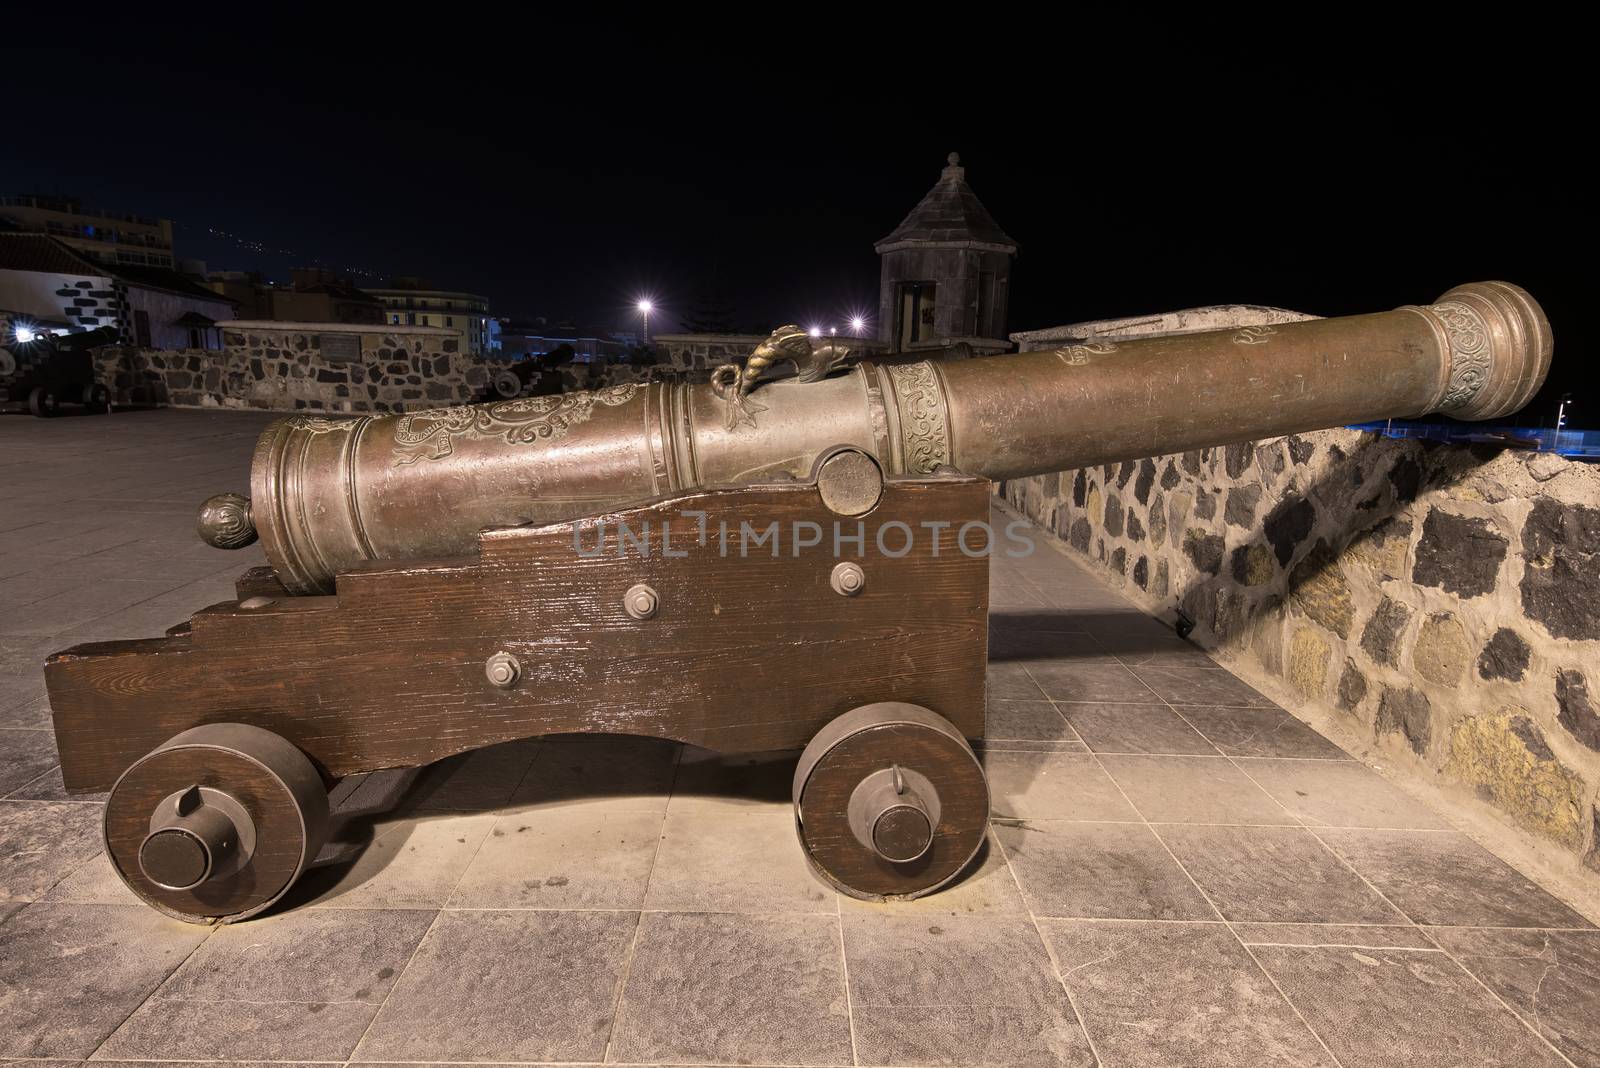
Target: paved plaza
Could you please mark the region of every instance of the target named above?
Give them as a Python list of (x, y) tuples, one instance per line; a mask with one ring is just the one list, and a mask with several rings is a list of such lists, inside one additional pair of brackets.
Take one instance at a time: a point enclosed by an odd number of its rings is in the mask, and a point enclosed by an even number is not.
[(205, 605), (231, 598), (233, 577), (264, 559), (258, 547), (230, 554), (203, 546), (193, 532), (197, 502), (224, 489), (247, 493), (249, 453), (267, 415), (166, 410), (44, 420), (0, 415), (0, 1060), (794, 1065), (1600, 1066), (1600, 930), (1430, 809), (1220, 667), (1052, 548), (993, 564), (988, 738), (982, 749), (993, 792), (992, 833), (974, 870), (954, 887), (912, 904), (869, 904), (833, 894), (809, 873), (796, 840), (788, 794), (796, 755), (727, 756), (651, 739), (561, 737), (495, 746), (420, 770), (355, 776), (334, 788), (335, 829), (318, 863), (271, 914), (232, 927), (177, 923), (134, 901), (100, 853), (100, 798), (62, 792), (41, 668), (47, 654), (81, 642), (156, 636)]

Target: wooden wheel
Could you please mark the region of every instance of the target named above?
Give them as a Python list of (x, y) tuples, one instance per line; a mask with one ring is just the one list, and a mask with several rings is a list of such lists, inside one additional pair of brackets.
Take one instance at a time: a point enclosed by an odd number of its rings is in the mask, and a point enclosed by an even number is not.
[(326, 836), (328, 821), (327, 794), (321, 777), (306, 755), (280, 737), (259, 727), (232, 723), (201, 726), (182, 732), (126, 769), (112, 789), (105, 808), (104, 833), (107, 854), (120, 878), (145, 902), (171, 916), (191, 922), (234, 921), (259, 913), (281, 897), (315, 856)]
[(896, 701), (861, 706), (831, 721), (806, 747), (795, 772), (793, 796), (800, 842), (817, 874), (840, 891), (857, 898), (920, 897), (941, 887), (961, 873), (984, 841), (989, 812), (989, 794), (982, 767), (960, 731), (944, 718), (922, 707)]
[(59, 409), (59, 402), (53, 393), (44, 387), (36, 387), (29, 393), (28, 406), (30, 411), (35, 417), (46, 418), (56, 415)]
[(111, 408), (110, 390), (104, 383), (93, 383), (84, 387), (82, 393), (82, 404), (87, 411), (97, 414), (105, 414), (110, 412)]
[(523, 387), (522, 381), (515, 371), (508, 368), (498, 372), (493, 376), (492, 385), (494, 392), (500, 397), (513, 400), (521, 394)]

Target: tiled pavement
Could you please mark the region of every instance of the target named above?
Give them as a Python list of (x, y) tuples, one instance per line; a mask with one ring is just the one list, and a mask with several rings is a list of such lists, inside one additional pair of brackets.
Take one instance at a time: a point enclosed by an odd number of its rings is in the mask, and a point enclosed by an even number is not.
[(61, 794), (39, 668), (45, 654), (78, 641), (157, 634), (195, 608), (229, 596), (231, 578), (260, 555), (206, 550), (191, 535), (193, 507), (206, 494), (243, 487), (250, 445), (264, 418), (238, 413), (154, 412), (45, 422), (0, 416), (0, 1057), (110, 1061), (448, 1061), (812, 1065), (1600, 1065), (1600, 935), (1585, 919), (1049, 550), (995, 565), (989, 740), (985, 757), (994, 790), (994, 830), (977, 871), (956, 887), (912, 905), (870, 905), (831, 894), (806, 872), (786, 801), (794, 756), (732, 758), (647, 739), (556, 739), (499, 746), (413, 773), (386, 773), (339, 785), (336, 836), (285, 910), (216, 930), (176, 923), (132, 902), (98, 853), (99, 802)]

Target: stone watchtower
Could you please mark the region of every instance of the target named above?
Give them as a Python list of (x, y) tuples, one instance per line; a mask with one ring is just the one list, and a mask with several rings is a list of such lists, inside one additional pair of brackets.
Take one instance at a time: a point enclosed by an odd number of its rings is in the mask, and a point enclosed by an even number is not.
[(879, 314), (879, 337), (897, 351), (967, 342), (980, 353), (1008, 350), (1007, 313), (1010, 268), (1019, 246), (998, 225), (968, 185), (957, 153), (951, 153), (940, 179), (892, 233), (874, 245), (882, 262)]

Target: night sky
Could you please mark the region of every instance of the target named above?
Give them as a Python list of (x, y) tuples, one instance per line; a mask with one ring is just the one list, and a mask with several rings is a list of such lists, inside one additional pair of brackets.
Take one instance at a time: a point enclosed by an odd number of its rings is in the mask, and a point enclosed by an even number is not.
[(1263, 303), (1323, 314), (1357, 313), (1429, 301), (1457, 283), (1500, 277), (1526, 286), (1549, 312), (1557, 340), (1555, 372), (1523, 421), (1549, 422), (1559, 393), (1574, 392), (1573, 424), (1600, 426), (1592, 352), (1593, 192), (1563, 64), (1533, 65), (1494, 85), (1448, 76), (1443, 54), (1425, 60), (1426, 86), (1399, 81), (1416, 56), (1397, 38), (1364, 57), (1284, 54), (1250, 42), (1202, 52), (1190, 66), (1096, 55), (1091, 41), (1045, 59), (1003, 52), (956, 32), (889, 46), (818, 30), (805, 39), (714, 40), (695, 27), (643, 29), (624, 40), (614, 24), (500, 27), (486, 20), (423, 19), (344, 32), (286, 8), (253, 8), (238, 27), (196, 17), (190, 30), (105, 18), (70, 42), (42, 24), (3, 63), (9, 136), (0, 142), (0, 191), (70, 194), (91, 205), (175, 219), (177, 256), (286, 279), (289, 266), (319, 263), (353, 271), (358, 285), (406, 274), (489, 296), (494, 314), (624, 324), (638, 295), (654, 296), (659, 333), (709, 294), (722, 294), (742, 329), (761, 332), (783, 322), (842, 324), (853, 309), (876, 313), (879, 264), (871, 243), (887, 234), (937, 179), (947, 152), (959, 151), (975, 192), (1020, 245), (1010, 308), (1011, 330), (1214, 303)]

